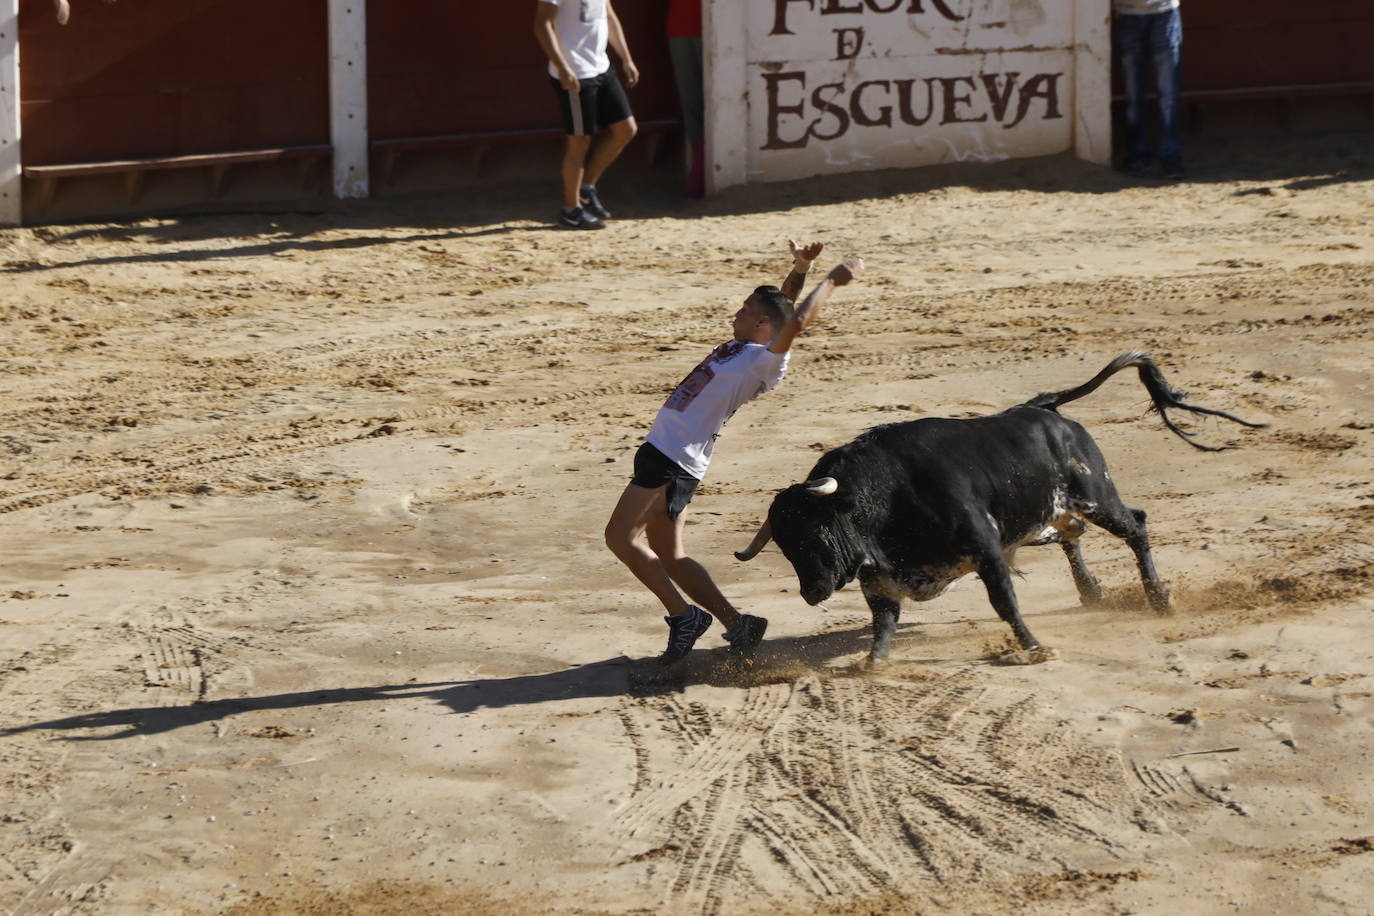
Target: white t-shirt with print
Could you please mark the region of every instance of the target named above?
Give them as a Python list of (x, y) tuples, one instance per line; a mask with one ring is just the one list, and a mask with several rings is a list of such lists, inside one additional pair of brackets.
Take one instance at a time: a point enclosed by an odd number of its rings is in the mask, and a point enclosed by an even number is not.
[[(607, 71), (611, 67), (607, 53), (608, 33), (607, 0), (540, 0), (559, 8), (555, 19), (555, 28), (565, 56), (571, 68), (579, 79), (593, 78)], [(556, 79), (559, 75), (556, 68), (550, 63), (548, 73)]]
[(778, 354), (759, 343), (731, 340), (715, 348), (674, 390), (660, 409), (646, 440), (698, 480), (704, 476), (712, 455), (715, 441), (726, 423), (740, 406), (757, 396), (776, 387), (782, 379), (791, 353)]

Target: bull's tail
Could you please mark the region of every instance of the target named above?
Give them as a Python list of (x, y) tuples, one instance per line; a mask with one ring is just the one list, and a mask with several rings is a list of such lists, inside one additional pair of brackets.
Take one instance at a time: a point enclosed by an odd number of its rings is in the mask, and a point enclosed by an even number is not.
[(1167, 408), (1175, 408), (1197, 414), (1220, 417), (1250, 428), (1264, 428), (1266, 424), (1249, 422), (1223, 411), (1197, 406), (1185, 402), (1186, 393), (1172, 389), (1153, 360), (1144, 351), (1129, 351), (1117, 357), (1089, 381), (1077, 387), (1057, 392), (1040, 394), (1023, 405), (1053, 410), (1068, 402), (1084, 397), (1097, 389), (1110, 377), (1123, 369), (1136, 367), (1142, 383), (1151, 397), (1152, 407), (1160, 416), (1167, 428), (1189, 444), (1201, 450), (1220, 451), (1228, 446), (1209, 446), (1194, 441), (1194, 433), (1179, 428), (1168, 415)]

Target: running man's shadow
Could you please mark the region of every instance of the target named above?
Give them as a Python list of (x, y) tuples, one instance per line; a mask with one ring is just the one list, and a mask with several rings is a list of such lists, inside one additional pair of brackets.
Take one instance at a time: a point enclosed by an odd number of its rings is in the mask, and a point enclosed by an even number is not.
[[(457, 713), (470, 713), (482, 708), (503, 708), (594, 697), (651, 696), (677, 691), (689, 684), (742, 687), (795, 679), (808, 671), (823, 670), (834, 658), (867, 650), (871, 642), (869, 626), (817, 635), (766, 640), (751, 663), (730, 659), (723, 650), (695, 650), (684, 662), (665, 672), (653, 659), (634, 660), (621, 656), (550, 673), (499, 678), (328, 689), (217, 700), (176, 707), (148, 706), (89, 713), (0, 729), (0, 738), (41, 730), (76, 732), (98, 730), (99, 734), (67, 734), (62, 741), (102, 741), (160, 734), (253, 711), (304, 708), (359, 702), (392, 701), (413, 698), (433, 700)], [(899, 625), (899, 630), (918, 625)]]

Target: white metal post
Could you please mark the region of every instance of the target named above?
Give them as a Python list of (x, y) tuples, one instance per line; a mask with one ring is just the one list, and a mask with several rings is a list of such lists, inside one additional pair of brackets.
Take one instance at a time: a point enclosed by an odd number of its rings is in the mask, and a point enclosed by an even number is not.
[(706, 0), (704, 7), (704, 68), (706, 188), (709, 195), (746, 181), (748, 156), (747, 141), (748, 110), (746, 61), (748, 48), (746, 3), (741, 0)]
[(333, 173), (334, 195), (339, 198), (360, 198), (369, 196), (369, 140), (367, 118), (367, 61), (366, 0), (329, 0), (328, 17), (329, 23), (331, 133), (334, 166)]
[(22, 219), (22, 173), (21, 144), (18, 0), (0, 0), (0, 226), (18, 226)]
[(1078, 158), (1098, 164), (1107, 165), (1111, 163), (1111, 76), (1112, 72), (1109, 0), (1076, 0), (1073, 56), (1074, 66), (1074, 152)]

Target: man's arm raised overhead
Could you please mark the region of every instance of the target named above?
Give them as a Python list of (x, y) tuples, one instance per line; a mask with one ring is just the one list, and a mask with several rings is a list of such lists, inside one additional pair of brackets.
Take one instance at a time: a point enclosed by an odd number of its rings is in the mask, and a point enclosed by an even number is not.
[(814, 241), (804, 246), (800, 246), (794, 241), (789, 239), (788, 244), (794, 260), (793, 268), (779, 289), (795, 304), (803, 289), (805, 279), (813, 261), (817, 258), (823, 249), (823, 243)]
[(825, 303), (836, 288), (846, 285), (862, 272), (864, 265), (861, 257), (849, 257), (832, 269), (827, 275), (806, 297), (796, 308), (793, 317), (778, 333), (769, 345), (769, 350), (775, 353), (785, 353), (789, 351), (795, 339), (819, 314)]

